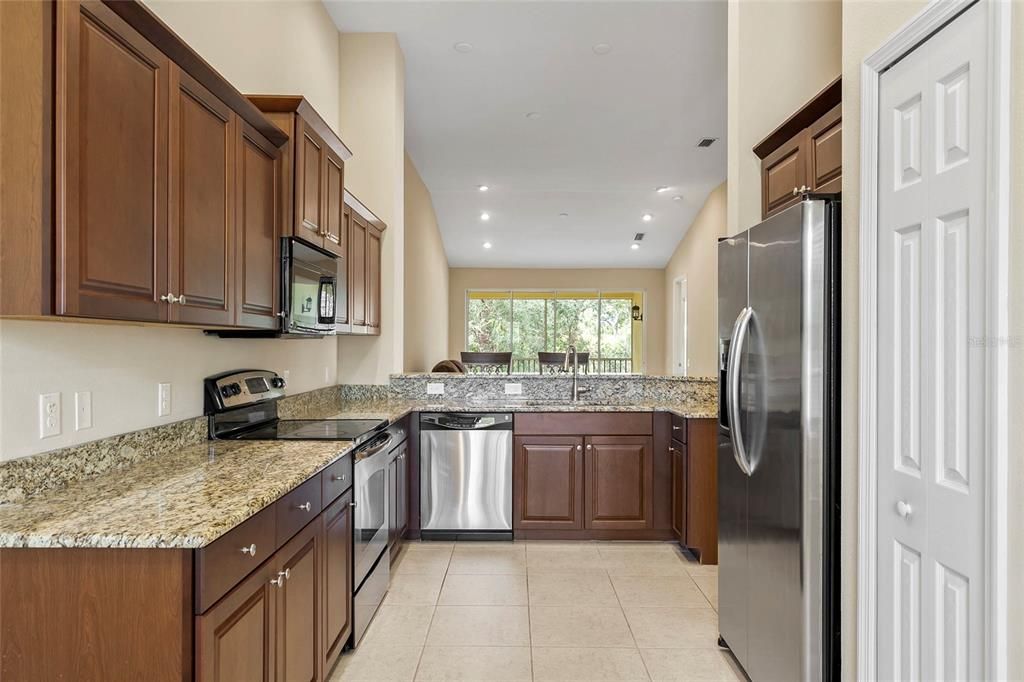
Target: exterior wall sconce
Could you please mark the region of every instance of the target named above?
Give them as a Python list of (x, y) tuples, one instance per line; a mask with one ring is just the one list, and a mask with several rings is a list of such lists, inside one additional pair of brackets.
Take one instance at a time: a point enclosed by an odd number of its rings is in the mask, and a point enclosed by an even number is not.
[(639, 305), (633, 305), (631, 309), (632, 317), (632, 321), (643, 321), (643, 315), (641, 309)]

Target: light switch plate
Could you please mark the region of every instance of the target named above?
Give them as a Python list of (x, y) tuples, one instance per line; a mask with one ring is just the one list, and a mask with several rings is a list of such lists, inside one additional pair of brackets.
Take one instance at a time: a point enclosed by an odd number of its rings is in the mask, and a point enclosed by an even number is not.
[(428, 382), (426, 389), (428, 395), (444, 395), (444, 382)]
[(506, 395), (522, 395), (522, 383), (506, 383), (504, 386), (504, 391)]
[(91, 391), (79, 391), (75, 393), (75, 430), (90, 429), (93, 425)]
[(40, 394), (39, 399), (39, 436), (41, 439), (60, 435), (61, 431), (61, 403), (60, 392), (56, 393)]
[(168, 416), (171, 414), (171, 383), (160, 383), (158, 386), (158, 410), (157, 415), (161, 417)]

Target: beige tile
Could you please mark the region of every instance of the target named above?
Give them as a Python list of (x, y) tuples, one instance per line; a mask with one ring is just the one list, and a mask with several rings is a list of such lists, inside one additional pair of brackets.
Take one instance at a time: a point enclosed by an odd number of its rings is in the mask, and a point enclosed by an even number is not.
[(718, 578), (717, 573), (710, 575), (691, 575), (692, 579), (716, 611), (718, 610)]
[(685, 563), (689, 573), (694, 576), (701, 576), (718, 575), (718, 564), (701, 564), (695, 561)]
[(596, 544), (598, 551), (603, 555), (629, 554), (633, 555), (662, 556), (681, 558), (682, 552), (675, 543), (652, 542), (602, 542)]
[(530, 607), (530, 629), (533, 646), (563, 647), (636, 647), (621, 608), (617, 607), (589, 607), (579, 606), (537, 607)]
[(529, 600), (530, 606), (618, 606), (619, 603), (606, 572), (594, 573), (547, 573), (538, 571), (530, 573), (528, 579)]
[(577, 546), (538, 546), (530, 545), (527, 549), (527, 566), (531, 572), (601, 572), (603, 569), (599, 552), (594, 545), (581, 543)]
[(420, 574), (402, 573), (392, 575), (388, 592), (384, 604), (403, 605), (433, 605), (437, 603), (443, 581), (443, 574)]
[(392, 569), (392, 575), (412, 574), (427, 575), (438, 575), (443, 576), (448, 568), (452, 553), (451, 549), (438, 548), (404, 551), (395, 565)]
[(690, 576), (685, 573), (681, 575), (663, 576), (629, 576), (613, 575), (611, 580), (620, 603), (624, 607), (709, 607), (709, 602)]
[(390, 644), (374, 647), (363, 644), (356, 649), (345, 653), (338, 662), (329, 678), (330, 682), (383, 681), (410, 681), (414, 679), (422, 648), (418, 646), (398, 646)]
[(656, 608), (626, 607), (624, 610), (631, 630), (639, 648), (717, 648), (718, 632), (717, 612), (710, 608)]
[(737, 682), (745, 679), (738, 670), (734, 670), (733, 665), (728, 659), (728, 653), (715, 649), (642, 649), (641, 654), (652, 679), (656, 681), (677, 681), (692, 682), (710, 680)]
[(434, 610), (434, 606), (415, 606), (382, 604), (373, 619), (360, 645), (372, 647), (395, 642), (407, 645), (422, 645), (425, 640)]
[(529, 647), (494, 647), (480, 646), (434, 647), (424, 648), (415, 680), (425, 680), (528, 681), (532, 679), (531, 652)]
[(526, 553), (524, 549), (518, 548), (495, 548), (481, 547), (473, 549), (463, 549), (460, 545), (453, 554), (451, 563), (448, 569), (449, 574), (503, 574), (524, 575), (526, 571)]
[(642, 658), (636, 649), (626, 648), (533, 648), (534, 680), (649, 680)]
[(438, 604), (459, 606), (490, 605), (526, 606), (528, 602), (527, 595), (527, 581), (525, 575), (480, 574), (450, 574), (446, 576)]
[(528, 646), (530, 642), (529, 608), (521, 606), (438, 606), (427, 638), (428, 646)]
[(601, 564), (612, 576), (688, 576), (686, 565), (679, 556), (670, 553), (626, 552), (601, 553)]
[(403, 543), (403, 549), (408, 550), (417, 551), (423, 549), (453, 549), (456, 543), (453, 541), (438, 541), (408, 540)]

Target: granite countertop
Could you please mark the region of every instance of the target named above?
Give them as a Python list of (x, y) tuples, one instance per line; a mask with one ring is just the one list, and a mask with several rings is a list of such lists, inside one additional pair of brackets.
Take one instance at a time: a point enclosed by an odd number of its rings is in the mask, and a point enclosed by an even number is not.
[[(0, 506), (0, 547), (199, 548), (208, 545), (352, 449), (350, 443), (314, 441), (208, 441), (185, 446), (63, 487)], [(664, 411), (690, 418), (715, 418), (717, 405), (704, 402), (692, 405), (647, 403), (621, 404), (532, 400), (464, 401), (439, 402), (390, 399), (349, 401), (303, 410), (301, 418), (377, 418), (396, 421), (411, 413), (421, 411), (582, 412)]]
[(310, 441), (210, 441), (184, 447), (173, 454), (149, 458), (126, 469), (110, 471), (100, 476), (15, 503), (0, 505), (0, 547), (200, 548), (208, 544), (264, 508), (351, 449), (349, 443)]

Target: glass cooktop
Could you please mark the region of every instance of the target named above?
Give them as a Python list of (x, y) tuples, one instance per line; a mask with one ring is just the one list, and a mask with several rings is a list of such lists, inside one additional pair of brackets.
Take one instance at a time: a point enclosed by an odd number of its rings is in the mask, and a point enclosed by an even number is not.
[(325, 419), (321, 420), (281, 420), (234, 435), (232, 438), (246, 440), (330, 440), (363, 442), (387, 426), (388, 421), (380, 419)]

